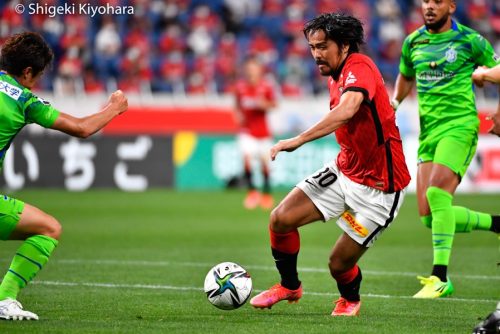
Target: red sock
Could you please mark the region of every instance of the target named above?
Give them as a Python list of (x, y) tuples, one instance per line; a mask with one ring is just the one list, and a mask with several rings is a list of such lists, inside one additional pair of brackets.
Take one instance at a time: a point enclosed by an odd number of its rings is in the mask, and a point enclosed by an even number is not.
[(359, 293), (362, 276), (360, 268), (356, 264), (354, 267), (343, 273), (333, 275), (337, 282), (337, 286), (339, 290), (341, 296), (349, 301), (355, 302), (360, 301), (360, 297)]
[(347, 284), (353, 281), (356, 277), (358, 275), (359, 269), (358, 265), (355, 265), (354, 267), (343, 273), (333, 275), (338, 284), (342, 284), (343, 285)]
[(271, 247), (274, 249), (283, 253), (292, 254), (297, 254), (300, 248), (300, 237), (297, 229), (287, 233), (280, 233), (274, 232), (269, 226)]
[(299, 288), (301, 284), (300, 280), (298, 279), (297, 266), (297, 259), (300, 246), (300, 239), (297, 229), (287, 233), (276, 233), (269, 227), (270, 234), (272, 254), (275, 260), (275, 263), (281, 277), (281, 285), (286, 288), (291, 290), (295, 290)]

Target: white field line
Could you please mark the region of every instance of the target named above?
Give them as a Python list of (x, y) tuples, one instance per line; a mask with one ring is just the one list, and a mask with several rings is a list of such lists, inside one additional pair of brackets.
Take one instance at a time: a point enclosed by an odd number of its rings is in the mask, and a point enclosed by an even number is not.
[[(69, 259), (60, 259), (58, 260), (52, 260), (51, 263), (72, 264), (86, 264), (109, 265), (142, 266), (154, 266), (162, 267), (173, 266), (194, 267), (210, 269), (215, 263), (193, 262), (161, 261), (149, 261), (119, 260), (101, 259), (103, 260)], [(368, 270), (363, 270), (361, 271), (365, 274), (376, 276), (404, 276), (415, 277), (423, 273), (409, 272), (386, 271)], [(451, 275), (458, 278), (476, 280), (500, 280), (500, 271), (498, 275), (473, 275), (457, 274)], [(244, 265), (245, 268), (249, 270), (276, 271), (275, 266), (249, 265)], [(301, 267), (299, 266), (298, 271), (301, 272), (325, 273), (329, 272), (327, 268), (319, 268)]]
[[(94, 282), (72, 282), (50, 281), (34, 281), (30, 284), (53, 286), (82, 287), (109, 288), (124, 289), (139, 289), (162, 290), (185, 291), (197, 291), (202, 293), (203, 289), (199, 287), (182, 286), (162, 285), (131, 284), (100, 283)], [(455, 302), (496, 303), (498, 300), (488, 299), (480, 299), (458, 298), (448, 297), (446, 298), (437, 299), (436, 301), (440, 302), (444, 301)], [(367, 293), (369, 294), (362, 294), (363, 298), (401, 299), (415, 299), (410, 296), (386, 295), (373, 294)], [(330, 297), (335, 297), (338, 295), (334, 293), (316, 292), (304, 292), (305, 295), (323, 296)], [(254, 292), (261, 292), (261, 290), (254, 290)]]

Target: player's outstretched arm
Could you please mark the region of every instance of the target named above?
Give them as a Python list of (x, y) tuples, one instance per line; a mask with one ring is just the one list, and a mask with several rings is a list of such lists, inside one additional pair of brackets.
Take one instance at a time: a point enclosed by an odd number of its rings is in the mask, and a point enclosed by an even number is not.
[(399, 105), (406, 97), (410, 92), (413, 86), (414, 80), (414, 78), (408, 77), (405, 76), (400, 73), (399, 73), (396, 80), (393, 98), (392, 97), (391, 104), (392, 108), (396, 111)]
[(115, 117), (126, 111), (128, 107), (128, 101), (122, 91), (118, 90), (111, 95), (106, 106), (99, 112), (85, 117), (79, 118), (63, 113), (61, 113), (54, 123), (51, 128), (79, 138), (86, 138), (92, 135), (101, 129)]
[(338, 105), (327, 114), (317, 123), (299, 135), (289, 139), (281, 140), (272, 147), (270, 154), (273, 161), (280, 151), (284, 151), (291, 152), (306, 143), (333, 133), (337, 129), (346, 123), (355, 115), (363, 101), (364, 97), (361, 92), (351, 91), (346, 91), (341, 97)]
[(500, 65), (497, 65), (496, 67), (490, 68), (483, 66), (478, 67), (473, 73), (472, 75), (472, 79), (477, 86), (482, 87), (484, 83), (484, 81), (488, 81), (494, 83), (500, 83)]
[[(483, 66), (478, 67), (472, 74), (472, 80), (477, 86), (482, 87), (485, 81), (500, 84), (500, 65), (490, 68)], [(487, 119), (492, 120), (493, 124), (489, 131), (490, 133), (495, 135), (500, 136), (500, 100), (499, 102), (496, 113), (493, 114), (487, 117)], [(499, 89), (500, 92), (500, 86)]]

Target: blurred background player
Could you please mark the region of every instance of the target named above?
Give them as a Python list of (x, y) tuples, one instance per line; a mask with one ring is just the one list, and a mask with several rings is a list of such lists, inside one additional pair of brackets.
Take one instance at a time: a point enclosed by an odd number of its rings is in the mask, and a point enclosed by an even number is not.
[[(236, 118), (240, 126), (240, 132), (238, 136), (238, 141), (244, 160), (244, 175), (245, 181), (248, 187), (248, 192), (244, 201), (245, 208), (250, 209), (254, 209), (259, 205), (264, 209), (271, 209), (274, 204), (273, 198), (271, 194), (269, 161), (268, 153), (272, 145), (272, 138), (267, 121), (267, 114), (272, 108), (276, 107), (275, 93), (272, 85), (264, 79), (264, 67), (254, 55), (246, 59), (244, 63), (244, 78), (237, 83), (235, 91), (236, 105)], [(253, 166), (255, 161), (260, 162), (263, 178), (263, 182), (262, 193), (257, 190), (254, 184), (252, 173)]]
[[(55, 129), (73, 136), (84, 138), (97, 132), (116, 116), (127, 110), (127, 100), (120, 90), (112, 94), (106, 106), (98, 113), (82, 118), (77, 118), (58, 111), (46, 101), (35, 96), (31, 91), (53, 59), (53, 52), (38, 33), (27, 32), (14, 35), (6, 40), (1, 49), (0, 66), (0, 168), (3, 164), (5, 154), (15, 137), (23, 127), (29, 123), (36, 123), (46, 128)], [(19, 291), (27, 285), (44, 265), (57, 245), (61, 232), (61, 226), (55, 218), (35, 207), (16, 199), (2, 195), (0, 202), (0, 240), (25, 240), (18, 249), (0, 285), (0, 319), (13, 320), (38, 320), (38, 315), (23, 309), (17, 298)]]
[(403, 99), (409, 94), (416, 79), (420, 121), (420, 130), (418, 156), (417, 195), (420, 216), (423, 224), (432, 230), (433, 254), (433, 269), (430, 277), (418, 277), (423, 287), (414, 297), (419, 298), (437, 298), (449, 295), (455, 290), (447, 275), (447, 271), (455, 232), (469, 232), (473, 230), (488, 230), (500, 233), (500, 217), (473, 211), (467, 208), (452, 205), (453, 196), (475, 153), (478, 139), (479, 123), (471, 79), (472, 72), (477, 65), (495, 66), (499, 60), (490, 43), (475, 31), (453, 20), (452, 15), (457, 8), (454, 0), (423, 0), (421, 8), (425, 24), (406, 38), (403, 45), (400, 63), (400, 72), (397, 78), (392, 105), (395, 110)]
[[(500, 301), (497, 305), (496, 310), (491, 313), (473, 329), (473, 334), (493, 334), (500, 333)], [(496, 66), (492, 68), (481, 66), (474, 71), (472, 75), (472, 79), (477, 86), (483, 87), (485, 81), (500, 84), (500, 66)], [(500, 136), (500, 103), (496, 113), (492, 114), (488, 118), (493, 121), (493, 125), (489, 130), (490, 133), (495, 135)]]
[(337, 159), (329, 163), (325, 167), (298, 184), (273, 211), (270, 218), (270, 234), (272, 253), (282, 281), (251, 299), (250, 303), (257, 308), (269, 308), (281, 300), (296, 301), (302, 297), (302, 286), (297, 274), (297, 260), (300, 244), (298, 228), (309, 223), (334, 219), (344, 232), (337, 240), (330, 255), (329, 266), (332, 277), (336, 280), (340, 295), (331, 316), (353, 316), (358, 315), (361, 303), (359, 293), (362, 277), (357, 261), (395, 218), (403, 201), (405, 189), (410, 180), (402, 147), (402, 143), (381, 74), (370, 58), (359, 53), (359, 47), (364, 41), (364, 32), (360, 20), (351, 16), (333, 13), (320, 15), (306, 24), (303, 31), (321, 75), (329, 77), (328, 83), (330, 91), (330, 110), (318, 123), (294, 138), (279, 141), (270, 151), (273, 161), (280, 151), (293, 151), (308, 142), (334, 133), (341, 149)]

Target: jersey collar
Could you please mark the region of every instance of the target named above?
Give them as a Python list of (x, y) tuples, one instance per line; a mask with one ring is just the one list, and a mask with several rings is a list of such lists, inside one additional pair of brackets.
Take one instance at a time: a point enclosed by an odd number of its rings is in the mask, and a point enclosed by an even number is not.
[[(451, 30), (455, 31), (459, 31), (458, 25), (455, 20), (452, 19), (451, 22)], [(427, 27), (424, 24), (423, 29), (424, 31), (428, 31)], [(421, 29), (420, 31), (422, 31)]]
[(350, 56), (353, 53), (349, 53), (341, 64), (337, 69), (331, 76), (334, 80), (334, 81), (338, 81), (338, 80), (347, 60)]

